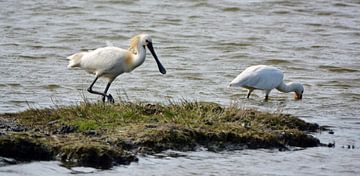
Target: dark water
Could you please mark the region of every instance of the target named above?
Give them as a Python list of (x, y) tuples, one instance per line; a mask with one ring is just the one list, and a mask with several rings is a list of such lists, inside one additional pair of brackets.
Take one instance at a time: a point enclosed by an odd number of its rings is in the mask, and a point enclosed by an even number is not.
[[(308, 121), (331, 126), (336, 134), (315, 134), (323, 143), (336, 142), (335, 148), (312, 148), (299, 151), (281, 152), (269, 150), (248, 150), (232, 152), (214, 153), (204, 151), (184, 153), (184, 157), (177, 158), (148, 156), (140, 158), (139, 163), (134, 163), (129, 166), (120, 166), (108, 171), (102, 171), (86, 168), (65, 169), (56, 162), (37, 162), (12, 166), (0, 167), (0, 175), (63, 175), (72, 174), (101, 175), (186, 175), (360, 175), (360, 112), (359, 108), (360, 94), (360, 1), (354, 0), (319, 0), (311, 1), (285, 0), (273, 1), (269, 0), (227, 1), (204, 0), (192, 1), (153, 1), (137, 0), (119, 1), (115, 0), (67, 1), (8, 1), (0, 0), (0, 103), (0, 112), (16, 112), (32, 107), (48, 107), (75, 104), (81, 101), (84, 96), (92, 101), (97, 101), (99, 97), (88, 94), (86, 89), (94, 78), (80, 70), (66, 70), (67, 62), (65, 57), (78, 51), (103, 47), (110, 43), (126, 49), (130, 37), (139, 33), (149, 33), (153, 38), (154, 46), (160, 59), (169, 72), (165, 75), (160, 74), (150, 54), (144, 64), (131, 73), (119, 76), (109, 91), (118, 96), (114, 100), (124, 99), (132, 101), (163, 102), (184, 99), (203, 101), (212, 101), (227, 105), (235, 101), (245, 107), (252, 107), (272, 112), (282, 112), (294, 114)], [(261, 91), (256, 92), (250, 100), (245, 99), (246, 91), (239, 89), (227, 89), (226, 85), (243, 69), (254, 64), (264, 64), (275, 65), (284, 70), (286, 81), (302, 82), (305, 86), (304, 100), (300, 101), (292, 101), (292, 94), (286, 94), (273, 91), (269, 102), (262, 102), (263, 95)], [(99, 82), (95, 89), (103, 89), (106, 82)], [(354, 149), (347, 149), (348, 145), (354, 145)]]

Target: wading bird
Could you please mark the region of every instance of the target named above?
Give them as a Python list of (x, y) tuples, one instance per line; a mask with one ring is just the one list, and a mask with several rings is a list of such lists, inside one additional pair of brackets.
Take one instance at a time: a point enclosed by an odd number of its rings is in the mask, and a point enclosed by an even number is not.
[(298, 83), (294, 83), (284, 84), (283, 79), (284, 75), (282, 71), (276, 67), (263, 65), (254, 65), (256, 66), (251, 66), (247, 68), (242, 72), (233, 80), (229, 83), (228, 87), (242, 87), (248, 89), (247, 99), (249, 98), (251, 93), (256, 89), (263, 90), (265, 91), (265, 100), (268, 100), (268, 96), (272, 89), (276, 88), (278, 90), (282, 92), (295, 92), (295, 99), (302, 99), (302, 95), (304, 91), (302, 84)]
[[(79, 67), (96, 76), (95, 79), (87, 90), (93, 94), (97, 94), (102, 96), (102, 101), (105, 102), (105, 98), (107, 98), (108, 102), (114, 103), (114, 100), (111, 94), (107, 94), (109, 88), (111, 84), (117, 76), (121, 74), (126, 72), (130, 72), (140, 65), (145, 61), (146, 51), (145, 45), (149, 49), (155, 60), (158, 66), (159, 71), (163, 74), (166, 74), (166, 70), (160, 62), (153, 48), (152, 41), (151, 37), (146, 34), (140, 34), (131, 38), (130, 46), (127, 50), (116, 47), (107, 47), (99, 48), (95, 50), (86, 52), (80, 52), (67, 57), (70, 61), (69, 62), (68, 68)], [(92, 89), (94, 84), (100, 78), (107, 78), (108, 82), (104, 92), (99, 92)]]

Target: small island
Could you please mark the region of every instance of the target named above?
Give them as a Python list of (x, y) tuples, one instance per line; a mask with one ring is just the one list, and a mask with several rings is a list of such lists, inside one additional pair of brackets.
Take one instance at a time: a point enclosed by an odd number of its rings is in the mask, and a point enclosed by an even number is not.
[(257, 110), (240, 108), (235, 105), (224, 107), (216, 103), (202, 102), (191, 102), (183, 101), (178, 103), (158, 104), (123, 102), (116, 104), (92, 103), (84, 102), (78, 105), (43, 109), (32, 108), (23, 112), (0, 114), (0, 156), (13, 158), (17, 161), (58, 160), (68, 167), (85, 166), (103, 169), (108, 169), (115, 165), (126, 164), (136, 161), (139, 154), (153, 154), (167, 150), (192, 151), (202, 147), (214, 152), (226, 150), (253, 149), (261, 148), (287, 150), (293, 147), (314, 147), (322, 145), (319, 140), (308, 133), (320, 131), (320, 125), (306, 122), (294, 116), (287, 114), (261, 112)]

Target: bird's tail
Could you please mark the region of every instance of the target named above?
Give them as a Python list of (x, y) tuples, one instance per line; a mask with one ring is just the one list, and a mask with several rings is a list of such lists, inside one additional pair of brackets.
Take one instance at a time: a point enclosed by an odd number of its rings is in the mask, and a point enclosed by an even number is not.
[(66, 67), (71, 68), (76, 67), (80, 67), (81, 59), (86, 52), (79, 52), (67, 57), (68, 60), (69, 58), (69, 65)]

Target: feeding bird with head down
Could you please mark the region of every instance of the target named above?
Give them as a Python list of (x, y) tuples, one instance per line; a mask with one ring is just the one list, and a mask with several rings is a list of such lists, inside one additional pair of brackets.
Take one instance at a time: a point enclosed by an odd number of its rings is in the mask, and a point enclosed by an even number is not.
[[(102, 101), (105, 102), (105, 97), (109, 102), (114, 103), (114, 100), (111, 94), (107, 94), (110, 86), (114, 79), (121, 74), (130, 72), (139, 66), (145, 61), (146, 53), (146, 47), (149, 49), (155, 60), (158, 66), (159, 71), (163, 74), (167, 74), (165, 69), (159, 60), (155, 52), (152, 44), (152, 40), (150, 36), (146, 34), (140, 34), (131, 38), (130, 45), (129, 49), (124, 49), (116, 47), (109, 47), (111, 46), (96, 49), (92, 51), (76, 53), (68, 57), (69, 61), (68, 68), (79, 67), (96, 76), (94, 80), (91, 84), (87, 90), (93, 94), (97, 94), (102, 96)], [(104, 91), (105, 92), (94, 91), (93, 87), (96, 82), (99, 78), (106, 78), (108, 82)]]
[(251, 66), (247, 68), (242, 72), (233, 80), (229, 83), (228, 87), (242, 87), (248, 89), (247, 99), (249, 98), (251, 93), (256, 89), (263, 90), (265, 91), (265, 100), (267, 100), (271, 90), (275, 88), (281, 92), (295, 92), (295, 99), (302, 99), (302, 95), (304, 91), (303, 85), (299, 83), (291, 83), (285, 84), (283, 80), (284, 75), (282, 71), (276, 67), (263, 65), (254, 65), (256, 66)]

